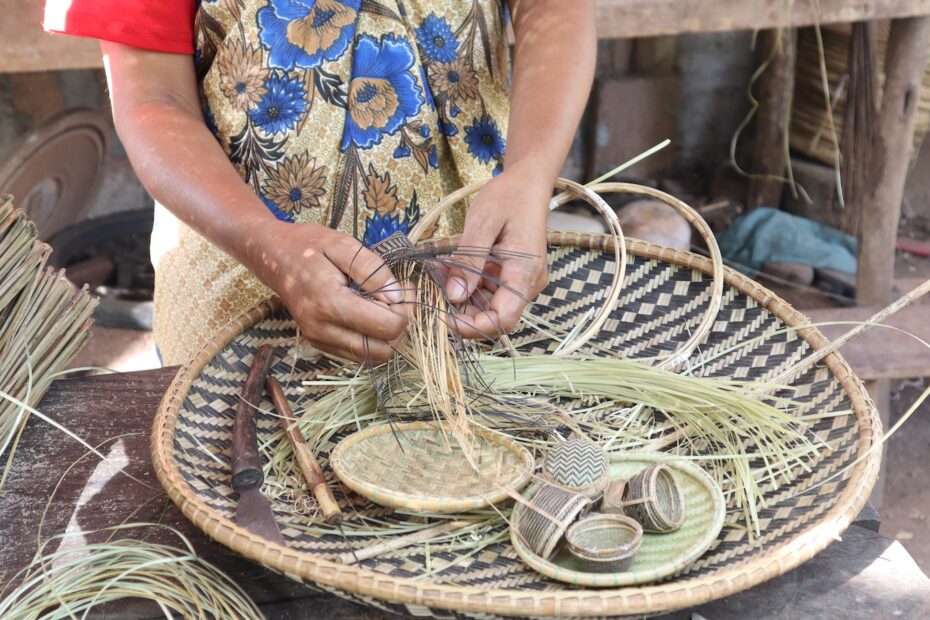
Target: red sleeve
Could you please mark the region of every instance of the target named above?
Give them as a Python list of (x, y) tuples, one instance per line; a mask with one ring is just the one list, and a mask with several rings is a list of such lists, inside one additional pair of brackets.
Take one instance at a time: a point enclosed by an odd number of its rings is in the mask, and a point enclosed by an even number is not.
[(43, 26), (47, 32), (95, 38), (155, 51), (183, 54), (194, 54), (194, 18), (197, 0), (46, 0)]

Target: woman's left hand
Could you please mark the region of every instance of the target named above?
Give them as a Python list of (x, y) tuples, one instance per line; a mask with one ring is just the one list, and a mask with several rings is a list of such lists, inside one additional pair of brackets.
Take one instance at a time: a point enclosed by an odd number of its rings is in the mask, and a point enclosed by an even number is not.
[[(546, 231), (552, 187), (546, 180), (513, 170), (506, 170), (483, 187), (469, 208), (459, 246), (483, 250), (453, 256), (455, 262), (469, 267), (450, 267), (446, 287), (448, 298), (460, 307), (461, 314), (456, 315), (454, 326), (464, 338), (489, 338), (510, 332), (517, 324), (525, 308), (545, 287), (548, 280)], [(526, 257), (510, 257), (510, 253), (518, 253)]]

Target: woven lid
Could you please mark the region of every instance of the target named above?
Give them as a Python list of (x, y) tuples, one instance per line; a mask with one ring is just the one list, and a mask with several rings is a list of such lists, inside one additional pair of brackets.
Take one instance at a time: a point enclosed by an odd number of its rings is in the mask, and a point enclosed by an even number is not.
[(544, 477), (552, 482), (572, 489), (600, 491), (606, 482), (608, 463), (606, 452), (595, 443), (588, 440), (574, 438), (559, 444), (548, 451), (544, 458), (542, 467)]

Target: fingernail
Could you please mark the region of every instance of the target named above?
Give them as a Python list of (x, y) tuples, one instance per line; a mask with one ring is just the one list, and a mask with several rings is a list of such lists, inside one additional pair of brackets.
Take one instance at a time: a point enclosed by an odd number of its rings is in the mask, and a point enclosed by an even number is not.
[(457, 277), (453, 277), (449, 282), (447, 286), (447, 293), (451, 301), (458, 303), (463, 302), (467, 299), (467, 289), (464, 281)]
[(400, 288), (400, 283), (396, 280), (391, 280), (386, 284), (384, 291), (390, 302), (398, 304), (404, 302), (404, 298)]

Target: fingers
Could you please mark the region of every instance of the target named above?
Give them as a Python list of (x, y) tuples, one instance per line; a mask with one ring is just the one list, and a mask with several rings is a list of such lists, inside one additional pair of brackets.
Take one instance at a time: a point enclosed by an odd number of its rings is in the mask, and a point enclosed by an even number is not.
[(401, 305), (390, 306), (376, 300), (362, 298), (349, 288), (340, 288), (324, 302), (321, 311), (322, 318), (340, 326), (369, 337), (385, 341), (396, 340), (402, 336), (407, 325), (408, 315), (405, 307)]
[(501, 227), (486, 219), (477, 217), (467, 217), (463, 233), (460, 238), (458, 248), (470, 250), (467, 254), (463, 251), (454, 254), (449, 265), (449, 276), (446, 282), (446, 293), (452, 303), (457, 304), (464, 304), (480, 283), (487, 258), (487, 254), (476, 250), (480, 248), (492, 248)]
[(327, 247), (323, 247), (324, 254), (337, 268), (345, 274), (363, 290), (388, 303), (403, 303), (404, 299), (400, 285), (383, 261), (378, 255), (363, 246), (356, 240), (348, 236), (340, 236)]
[(478, 289), (465, 309), (465, 316), (458, 315), (453, 325), (463, 338), (486, 338), (508, 333), (516, 327), (528, 303), (545, 287), (547, 276), (546, 269), (540, 270), (536, 264), (517, 265), (516, 261), (510, 260), (501, 265), (499, 284), (492, 293), (484, 289)]
[(307, 339), (313, 346), (329, 354), (358, 363), (376, 365), (386, 362), (394, 352), (392, 345), (384, 340), (366, 337), (356, 332), (337, 326), (329, 326), (325, 332), (319, 336)]

